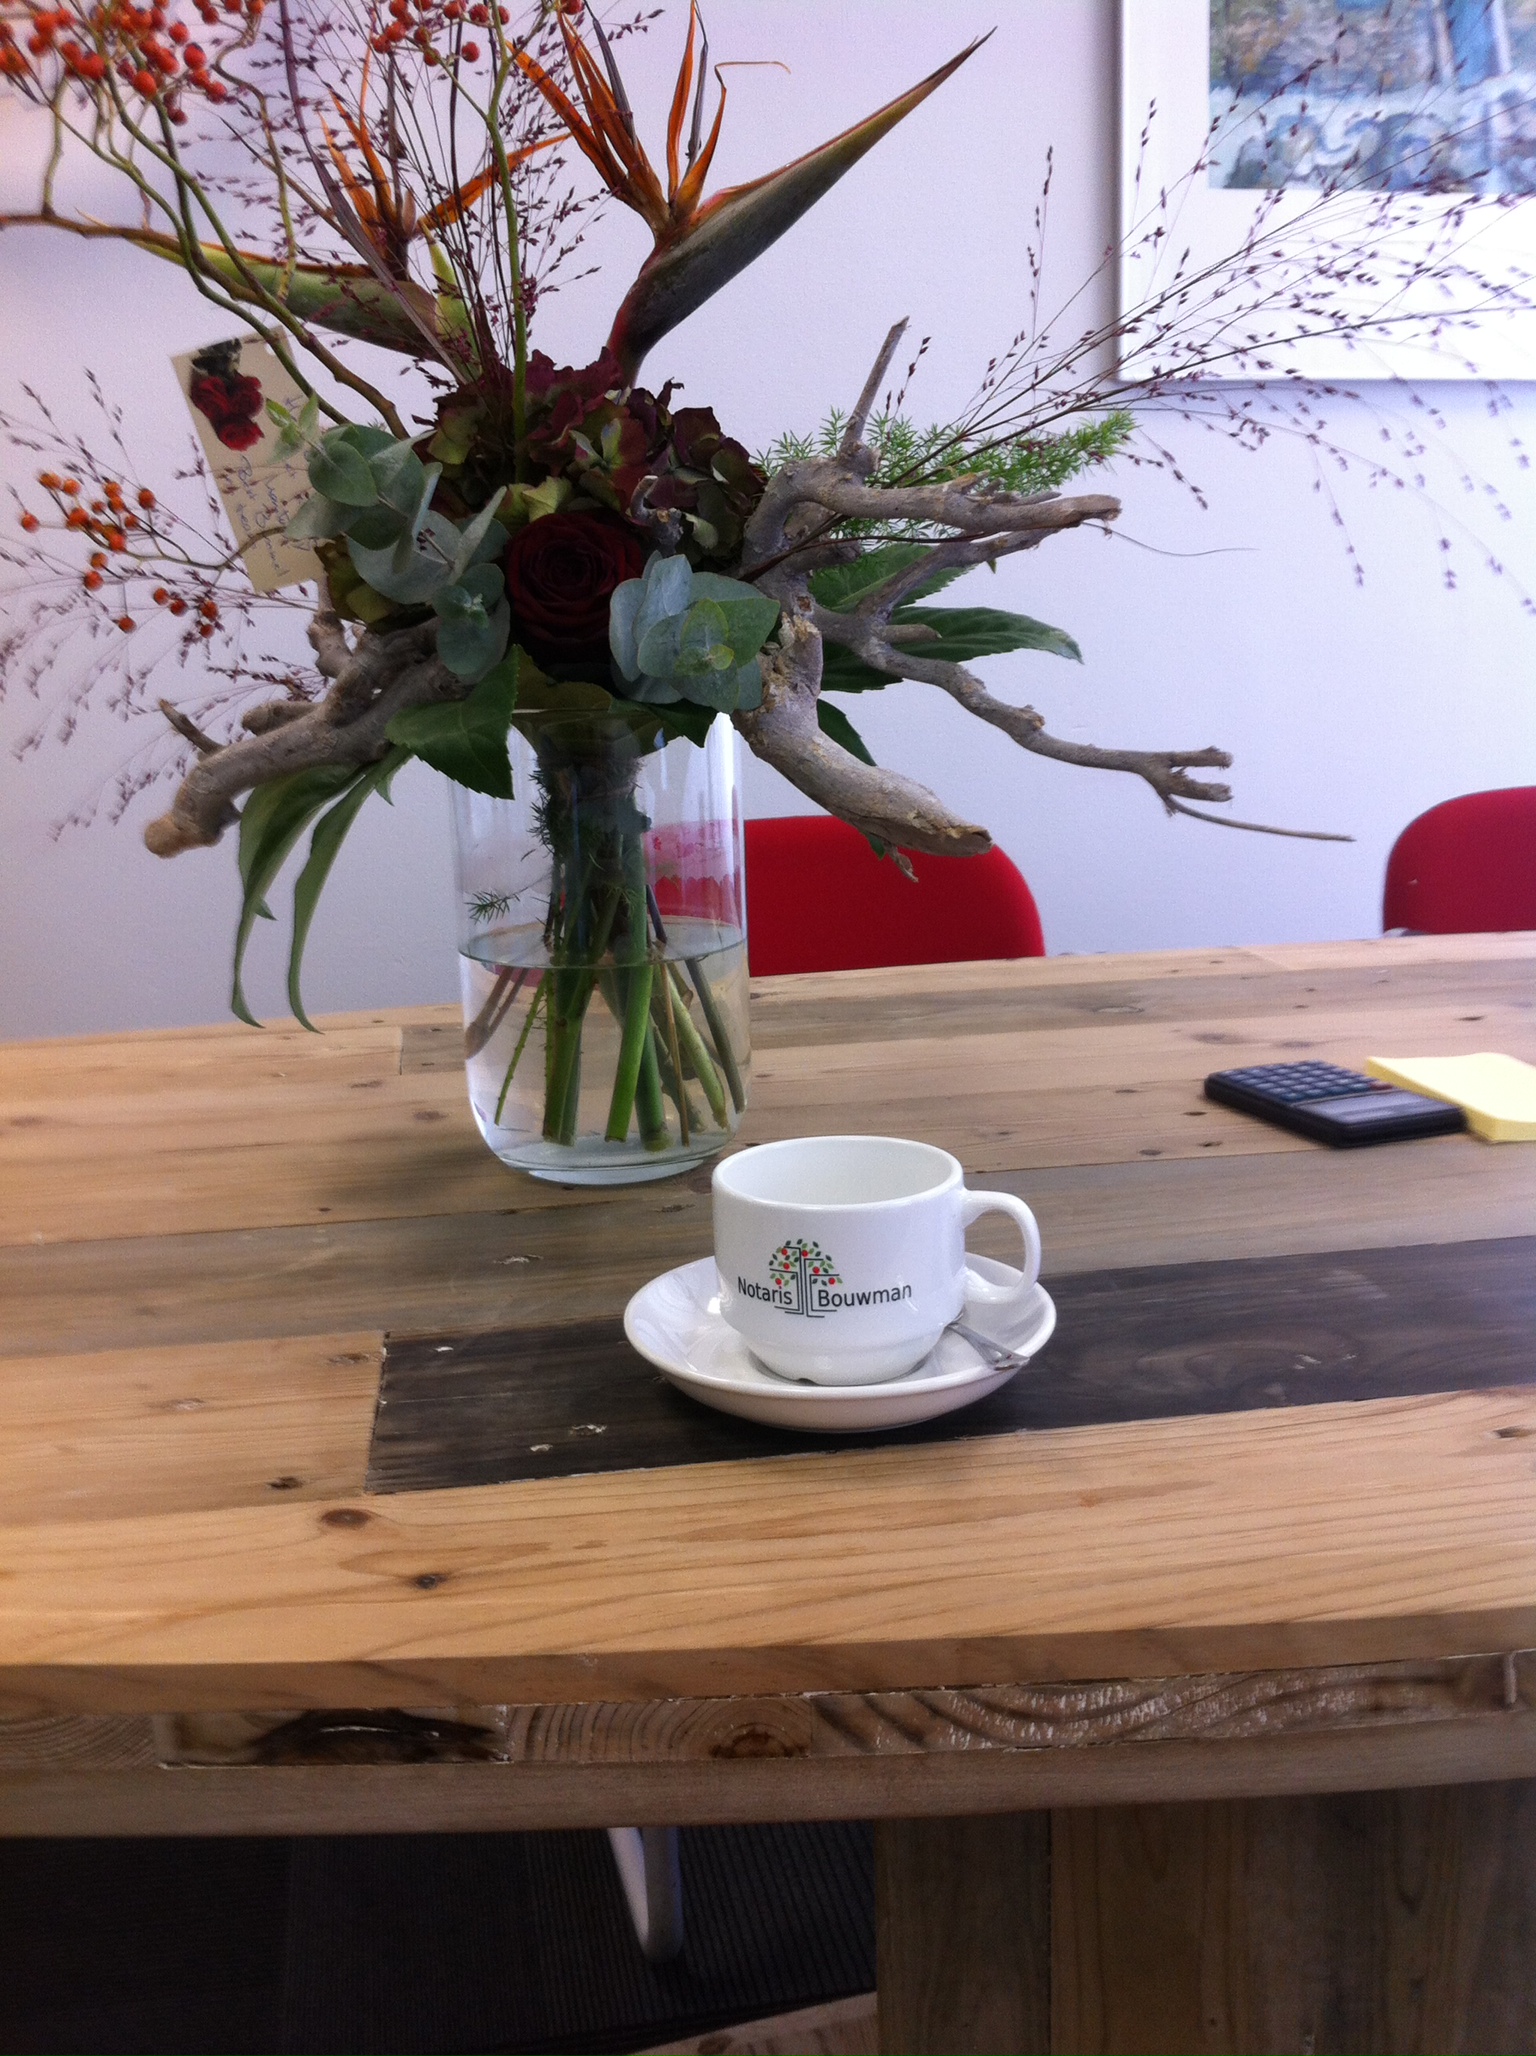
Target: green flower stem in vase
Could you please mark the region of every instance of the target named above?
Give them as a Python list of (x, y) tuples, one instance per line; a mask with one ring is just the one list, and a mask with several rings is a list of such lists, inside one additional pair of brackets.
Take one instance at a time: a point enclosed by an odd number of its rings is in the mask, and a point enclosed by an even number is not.
[(653, 715), (609, 708), (519, 717), (509, 741), (514, 797), (508, 801), (455, 786), (466, 1058), (472, 1107), (485, 1140), (504, 1161), (558, 1182), (625, 1182), (667, 1175), (702, 1160), (731, 1139), (745, 1105), (750, 1058), (735, 734), (723, 718), (671, 738)]

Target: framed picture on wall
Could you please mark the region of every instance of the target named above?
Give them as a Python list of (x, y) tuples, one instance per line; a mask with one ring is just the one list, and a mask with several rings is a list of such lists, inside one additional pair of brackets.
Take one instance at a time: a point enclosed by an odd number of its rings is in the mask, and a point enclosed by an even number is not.
[[(1144, 312), (1179, 294), (1181, 333), (1205, 324), (1202, 375), (1243, 379), (1284, 374), (1356, 382), (1374, 377), (1524, 379), (1536, 377), (1536, 0), (1121, 0), (1120, 314), (1126, 327), (1121, 366), (1132, 379), (1169, 369), (1167, 332)], [(1349, 343), (1338, 318), (1390, 309), (1390, 321)]]

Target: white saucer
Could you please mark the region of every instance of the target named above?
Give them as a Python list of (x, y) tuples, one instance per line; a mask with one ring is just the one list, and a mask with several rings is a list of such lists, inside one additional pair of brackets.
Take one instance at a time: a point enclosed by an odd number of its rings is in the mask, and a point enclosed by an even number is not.
[[(902, 1426), (930, 1419), (978, 1401), (1004, 1385), (1015, 1370), (994, 1368), (956, 1334), (946, 1332), (925, 1360), (900, 1380), (860, 1386), (829, 1386), (789, 1381), (761, 1367), (740, 1337), (720, 1318), (718, 1280), (713, 1256), (679, 1267), (649, 1282), (628, 1302), (623, 1323), (629, 1342), (683, 1392), (724, 1412), (776, 1426), (810, 1432), (857, 1433)], [(1038, 1284), (1021, 1313), (1005, 1319), (992, 1307), (970, 1304), (965, 1312), (969, 1324), (989, 1339), (1028, 1358), (1040, 1349), (1052, 1334), (1057, 1314), (1050, 1296)], [(986, 1281), (1004, 1285), (1018, 1280), (1016, 1269), (979, 1255), (967, 1258)]]

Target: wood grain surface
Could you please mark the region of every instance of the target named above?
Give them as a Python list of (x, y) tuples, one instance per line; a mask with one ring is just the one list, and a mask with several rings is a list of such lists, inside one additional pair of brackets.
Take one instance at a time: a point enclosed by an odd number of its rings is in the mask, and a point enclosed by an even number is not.
[[(1284, 1330), (1220, 1373), (1253, 1411), (1182, 1419), (1111, 1419), (1019, 1437), (364, 1498), (364, 1463), (380, 1337), (612, 1321), (646, 1277), (709, 1248), (707, 1172), (628, 1192), (562, 1191), (503, 1171), (474, 1136), (445, 1010), (350, 1016), (313, 1038), (287, 1024), (9, 1046), (0, 1053), (0, 1696), (15, 1716), (613, 1701), (969, 1686), (1446, 1657), (1536, 1644), (1536, 1518), (1529, 1487), (1536, 1400), (1512, 1389), (1309, 1404), (1304, 1354), (1344, 1376), (1335, 1321), (1297, 1304)], [(1493, 1046), (1536, 1057), (1529, 935), (1028, 962), (759, 982), (753, 1003), (759, 1074), (742, 1141), (825, 1128), (893, 1128), (953, 1146), (973, 1176), (1026, 1193), (1041, 1215), (1052, 1282), (1084, 1277), (1084, 1323), (1106, 1271), (1525, 1237), (1536, 1223), (1536, 1154), (1461, 1137), (1336, 1156), (1199, 1099), (1206, 1069), (1307, 1050), (1339, 1060)], [(1098, 1359), (1073, 1358), (1072, 1403), (1116, 1406), (1125, 1380), (1204, 1376), (1177, 1310)], [(1367, 1291), (1357, 1321), (1373, 1376), (1388, 1359), (1415, 1375), (1469, 1324), (1425, 1301), (1421, 1330), (1373, 1323)], [(1278, 1359), (1311, 1312), (1321, 1345)], [(1525, 1373), (1509, 1336), (1487, 1358)]]
[(717, 1413), (680, 1393), (631, 1349), (618, 1322), (593, 1322), (408, 1339), (387, 1345), (367, 1479), (368, 1492), (384, 1493), (828, 1451), (903, 1446), (1098, 1423), (1525, 1384), (1536, 1380), (1536, 1236), (1509, 1240), (1084, 1274), (1056, 1281), (1059, 1334), (1021, 1376), (974, 1407), (905, 1429), (848, 1438), (778, 1430)]
[[(1536, 1784), (1529, 1781), (1433, 1790), (1320, 1795), (1233, 1803), (1058, 1811), (1051, 1818), (1052, 2046), (1061, 2051), (1150, 2056), (1173, 2049), (1217, 2056), (1290, 2051), (1516, 2052), (1536, 2047), (1536, 1984), (1530, 1969), (1536, 1937), (1536, 1865), (1529, 1859), (1536, 1822)], [(1008, 1861), (1016, 1831), (1008, 1818), (972, 1825), (980, 1861), (989, 1835)], [(959, 2048), (1033, 2047), (1032, 2043), (961, 2042)]]

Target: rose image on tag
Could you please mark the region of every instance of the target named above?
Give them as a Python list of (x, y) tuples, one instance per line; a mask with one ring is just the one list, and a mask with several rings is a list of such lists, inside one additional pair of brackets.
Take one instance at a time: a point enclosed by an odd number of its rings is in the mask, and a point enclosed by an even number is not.
[(241, 452), (261, 443), (263, 432), (260, 416), (265, 401), (260, 379), (240, 373), (241, 344), (236, 340), (216, 344), (194, 354), (187, 394), (190, 404), (209, 422), (220, 445)]

